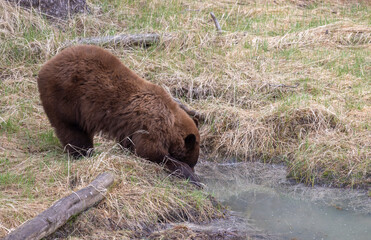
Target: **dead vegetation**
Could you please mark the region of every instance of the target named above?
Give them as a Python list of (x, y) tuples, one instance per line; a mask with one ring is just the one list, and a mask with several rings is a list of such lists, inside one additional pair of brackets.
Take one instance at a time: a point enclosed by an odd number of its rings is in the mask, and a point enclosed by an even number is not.
[[(81, 238), (92, 239), (100, 239), (106, 234), (111, 236), (132, 238), (134, 236), (141, 236), (151, 229), (155, 230), (158, 223), (187, 221), (194, 222), (206, 222), (213, 218), (223, 216), (223, 210), (213, 206), (212, 202), (206, 194), (190, 185), (164, 173), (162, 167), (152, 163), (141, 160), (123, 152), (115, 145), (104, 143), (96, 150), (103, 152), (91, 158), (75, 161), (66, 158), (62, 155), (58, 155), (61, 159), (56, 162), (46, 157), (32, 157), (22, 161), (15, 165), (20, 172), (30, 172), (29, 176), (17, 176), (20, 182), (2, 187), (0, 222), (8, 224), (2, 228), (3, 235), (8, 230), (24, 221), (37, 215), (39, 211), (49, 207), (53, 201), (57, 200), (72, 191), (76, 191), (87, 185), (95, 176), (104, 171), (109, 171), (114, 173), (116, 181), (103, 202), (96, 207), (82, 214), (78, 222), (75, 218), (69, 222), (65, 228), (56, 232), (54, 236), (67, 236), (72, 234)], [(28, 189), (19, 184), (32, 180)], [(11, 173), (15, 172), (13, 168), (8, 168), (7, 172)], [(39, 173), (34, 177), (33, 172)]]
[[(116, 146), (100, 137), (96, 138), (97, 153), (94, 157), (70, 162), (63, 153), (40, 104), (36, 83), (37, 73), (43, 63), (62, 49), (63, 42), (81, 37), (105, 36), (133, 33), (155, 32), (161, 35), (162, 42), (147, 49), (111, 47), (111, 51), (122, 59), (125, 64), (143, 77), (166, 88), (174, 95), (206, 117), (201, 126), (203, 158), (216, 159), (261, 160), (265, 162), (285, 162), (289, 169), (289, 177), (310, 184), (327, 184), (332, 186), (369, 187), (371, 177), (370, 90), (371, 66), (370, 8), (367, 3), (334, 1), (184, 1), (170, 1), (165, 3), (155, 0), (148, 2), (133, 2), (89, 1), (92, 15), (80, 15), (68, 20), (53, 24), (33, 11), (21, 9), (0, 0), (0, 236), (48, 207), (56, 200), (83, 186), (100, 173), (107, 170), (113, 171), (118, 180), (103, 203), (74, 219), (54, 236), (71, 236), (84, 239), (119, 238), (133, 238), (148, 236), (158, 222), (189, 220), (199, 222), (222, 215), (204, 193), (176, 179), (170, 179), (159, 166), (145, 162), (127, 154)], [(212, 10), (215, 14), (222, 28), (222, 34), (216, 34), (214, 24), (209, 14)], [(184, 229), (173, 234), (192, 239), (192, 231)]]
[(257, 45), (262, 44), (262, 41), (266, 41), (268, 48), (277, 48), (282, 49), (290, 47), (305, 48), (309, 46), (314, 47), (319, 46), (324, 47), (324, 46), (337, 48), (352, 47), (367, 47), (371, 42), (371, 30), (369, 26), (363, 26), (355, 24), (350, 21), (342, 21), (325, 25), (295, 33), (288, 33), (283, 36), (274, 37), (267, 39), (258, 39), (260, 38), (253, 39), (253, 45)]

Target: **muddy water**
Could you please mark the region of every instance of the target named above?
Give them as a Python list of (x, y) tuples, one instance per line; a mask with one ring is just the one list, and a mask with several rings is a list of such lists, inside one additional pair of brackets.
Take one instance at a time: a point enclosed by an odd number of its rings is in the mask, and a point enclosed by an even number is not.
[[(255, 227), (266, 234), (273, 234), (283, 239), (294, 239), (365, 240), (371, 240), (371, 199), (366, 191), (320, 187), (308, 187), (290, 182), (286, 178), (286, 170), (284, 166), (271, 165), (258, 163), (225, 164), (221, 165), (205, 163), (199, 166), (197, 171), (206, 185), (206, 190), (213, 194), (216, 198), (229, 207), (238, 216), (244, 219), (248, 228)], [(240, 231), (245, 231), (244, 225), (239, 224)], [(230, 227), (236, 228), (235, 223), (231, 222)]]

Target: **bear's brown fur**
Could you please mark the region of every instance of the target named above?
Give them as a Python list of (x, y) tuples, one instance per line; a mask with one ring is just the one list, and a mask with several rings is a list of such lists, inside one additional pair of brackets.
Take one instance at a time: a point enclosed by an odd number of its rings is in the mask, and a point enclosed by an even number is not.
[(84, 45), (67, 48), (48, 61), (41, 69), (38, 76), (38, 86), (43, 107), (60, 141), (69, 153), (75, 156), (88, 155), (88, 150), (93, 148), (93, 135), (100, 131), (115, 139), (123, 146), (134, 152), (139, 156), (160, 164), (166, 159), (177, 159), (173, 161), (167, 161), (167, 167), (172, 171), (179, 170), (183, 176), (193, 178), (191, 169), (196, 165), (198, 159), (200, 136), (195, 122), (178, 105), (164, 89), (143, 79), (122, 64), (120, 60), (109, 52), (99, 47)]

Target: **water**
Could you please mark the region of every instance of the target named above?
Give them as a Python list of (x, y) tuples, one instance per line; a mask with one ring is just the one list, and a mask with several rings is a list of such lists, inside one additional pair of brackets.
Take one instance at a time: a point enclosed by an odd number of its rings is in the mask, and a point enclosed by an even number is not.
[(360, 240), (371, 240), (371, 200), (367, 195), (367, 191), (343, 189), (337, 189), (322, 187), (307, 187), (301, 184), (293, 184), (286, 179), (286, 170), (284, 166), (266, 165), (259, 163), (250, 163), (223, 165), (205, 163), (200, 165), (197, 171), (207, 185), (206, 189), (238, 215), (244, 218), (262, 231), (279, 236), (283, 239), (293, 239)]

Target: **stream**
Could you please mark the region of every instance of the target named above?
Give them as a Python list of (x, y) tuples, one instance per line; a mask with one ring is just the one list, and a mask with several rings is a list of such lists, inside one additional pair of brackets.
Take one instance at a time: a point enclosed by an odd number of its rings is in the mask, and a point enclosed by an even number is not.
[(308, 187), (302, 184), (294, 183), (286, 179), (286, 166), (257, 163), (241, 163), (219, 164), (205, 162), (198, 165), (197, 173), (206, 185), (205, 189), (231, 210), (233, 217), (223, 221), (210, 224), (208, 228), (222, 228), (226, 231), (245, 232), (248, 237), (262, 239), (295, 239), (354, 240), (371, 240), (371, 201), (367, 190), (358, 190), (322, 187)]

